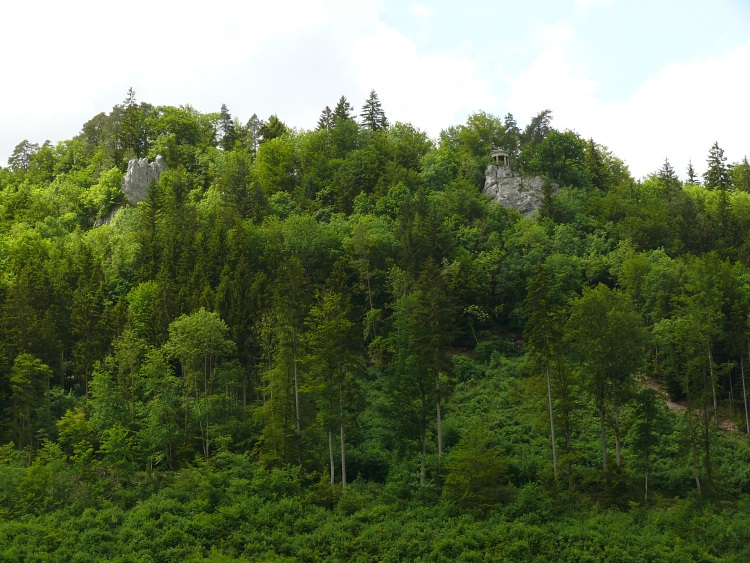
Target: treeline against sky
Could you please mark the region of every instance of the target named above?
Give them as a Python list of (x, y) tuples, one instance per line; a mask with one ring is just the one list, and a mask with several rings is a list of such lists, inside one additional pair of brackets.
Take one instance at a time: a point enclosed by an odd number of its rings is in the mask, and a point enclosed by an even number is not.
[[(7, 552), (21, 558), (28, 548), (12, 521), (34, 518), (34, 535), (83, 511), (115, 510), (118, 526), (159, 495), (184, 507), (197, 479), (236, 479), (213, 487), (199, 513), (237, 502), (238, 478), (261, 500), (263, 478), (279, 490), (275, 497), (348, 518), (355, 513), (401, 506), (427, 520), (443, 513), (452, 526), (468, 515), (479, 527), (543, 511), (540, 525), (551, 554), (560, 552), (548, 525), (567, 527), (561, 506), (602, 506), (624, 511), (637, 506), (679, 506), (687, 496), (697, 503), (738, 502), (750, 492), (747, 391), (750, 387), (750, 164), (728, 164), (718, 143), (707, 149), (707, 172), (699, 179), (690, 165), (683, 184), (668, 161), (645, 180), (634, 180), (624, 163), (599, 142), (553, 128), (551, 111), (542, 111), (522, 129), (510, 114), (500, 118), (480, 111), (434, 140), (409, 123), (390, 123), (374, 90), (358, 112), (343, 95), (333, 109), (326, 106), (314, 131), (296, 131), (276, 116), (240, 122), (225, 108), (205, 115), (189, 107), (157, 107), (138, 102), (132, 89), (123, 103), (85, 123), (79, 136), (55, 145), (22, 141), (0, 172), (0, 469)], [(491, 150), (505, 148), (517, 173), (547, 177), (542, 209), (530, 219), (489, 201), (481, 193)], [(168, 169), (137, 206), (128, 206), (120, 188), (129, 159), (164, 155)], [(207, 553), (219, 543), (186, 533), (173, 557)], [(695, 554), (740, 550), (743, 542), (693, 537)], [(271, 554), (317, 558), (337, 541), (326, 535), (323, 552), (310, 554), (265, 538)], [(257, 557), (265, 551), (230, 542), (217, 529), (227, 554)], [(404, 546), (394, 557), (430, 556)], [(478, 552), (491, 553), (492, 540), (477, 538)], [(387, 556), (376, 540), (362, 551)], [(656, 526), (653, 514), (635, 526)]]

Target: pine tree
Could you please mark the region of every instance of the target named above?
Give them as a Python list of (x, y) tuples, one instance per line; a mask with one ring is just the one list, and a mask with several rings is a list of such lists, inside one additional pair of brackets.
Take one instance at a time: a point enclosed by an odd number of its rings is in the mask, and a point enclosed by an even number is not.
[(511, 113), (508, 113), (503, 119), (506, 129), (504, 137), (504, 148), (510, 153), (512, 165), (515, 163), (515, 159), (517, 158), (519, 150), (520, 136), (521, 132), (515, 119)]
[(146, 113), (151, 106), (144, 104), (137, 104), (134, 89), (130, 87), (127, 93), (126, 98), (121, 107), (122, 111), (122, 116), (119, 131), (117, 136), (119, 145), (123, 149), (131, 149), (137, 158), (141, 158), (145, 156), (148, 150), (149, 145), (148, 134), (146, 126)]
[(663, 165), (658, 171), (656, 175), (665, 190), (671, 193), (680, 188), (681, 185), (674, 169), (668, 159), (669, 158), (665, 158)]
[(382, 107), (382, 105), (374, 89), (373, 89), (364, 105), (362, 107), (362, 112), (360, 116), (362, 119), (362, 125), (372, 131), (385, 130), (388, 128), (388, 122)]
[(729, 172), (731, 177), (732, 185), (736, 190), (750, 193), (750, 164), (746, 155), (741, 162), (734, 164)]
[(730, 182), (729, 170), (726, 164), (726, 158), (723, 150), (718, 146), (718, 142), (715, 142), (710, 149), (707, 160), (708, 168), (704, 175), (704, 184), (706, 188), (718, 190), (720, 196), (718, 204), (718, 210), (720, 219), (722, 236), (726, 237), (728, 233), (729, 229), (730, 203), (728, 193)]
[(289, 127), (274, 114), (270, 116), (267, 122), (263, 124), (260, 128), (261, 143), (272, 139), (281, 137), (286, 134), (290, 133)]
[(333, 127), (334, 123), (334, 114), (330, 107), (326, 106), (321, 113), (317, 126), (317, 130), (324, 130), (329, 131)]
[(664, 162), (658, 173), (659, 178), (666, 182), (672, 182), (678, 179), (677, 178), (674, 169), (669, 162), (668, 158), (665, 158)]
[(220, 143), (223, 150), (228, 151), (233, 149), (237, 136), (234, 122), (231, 115), (228, 110), (226, 104), (222, 104), (220, 112), (218, 127), (221, 136)]
[(533, 148), (540, 144), (547, 136), (551, 130), (552, 111), (547, 108), (535, 116), (527, 126), (521, 135), (521, 141), (522, 145)]
[(254, 156), (256, 153), (260, 142), (261, 134), (261, 129), (265, 126), (265, 122), (258, 118), (257, 114), (253, 114), (246, 124), (245, 129), (247, 130), (248, 148)]
[(590, 174), (593, 185), (598, 189), (605, 190), (609, 184), (610, 174), (603, 157), (602, 153), (597, 146), (592, 137), (587, 144), (586, 149), (586, 164)]
[(504, 118), (504, 123), (506, 127), (507, 132), (516, 134), (516, 135), (520, 134), (520, 130), (514, 117), (510, 112)]
[(726, 158), (723, 150), (718, 146), (718, 142), (715, 142), (709, 151), (707, 161), (708, 167), (707, 171), (703, 174), (705, 187), (711, 189), (726, 190), (729, 186), (730, 182), (728, 169), (726, 165)]
[(333, 112), (333, 119), (334, 125), (348, 120), (353, 120), (353, 109), (351, 105), (343, 95), (342, 95), (337, 104)]

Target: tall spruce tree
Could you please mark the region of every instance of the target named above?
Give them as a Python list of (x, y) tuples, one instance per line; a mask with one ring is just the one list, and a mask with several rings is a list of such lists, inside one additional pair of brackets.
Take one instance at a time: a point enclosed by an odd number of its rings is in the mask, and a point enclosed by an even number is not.
[(372, 131), (385, 130), (388, 128), (388, 121), (382, 108), (382, 105), (374, 89), (373, 89), (365, 103), (362, 107), (362, 112), (360, 116), (362, 120), (361, 124)]
[(726, 163), (726, 158), (723, 150), (719, 146), (717, 141), (710, 148), (707, 160), (708, 169), (703, 175), (706, 188), (712, 189), (725, 190), (729, 187), (730, 182), (729, 173)]
[(222, 104), (218, 124), (219, 132), (221, 136), (220, 143), (221, 147), (226, 151), (232, 150), (237, 139), (237, 136), (234, 122), (226, 104)]
[(728, 193), (731, 184), (728, 167), (727, 167), (723, 149), (718, 146), (718, 142), (715, 142), (709, 151), (707, 160), (708, 168), (704, 175), (704, 184), (706, 188), (711, 189), (718, 190), (720, 197), (718, 205), (721, 233), (723, 237), (727, 237), (729, 226), (730, 204)]
[(333, 117), (334, 125), (345, 121), (354, 119), (353, 114), (353, 108), (346, 98), (346, 97), (342, 95), (339, 100), (333, 112)]
[(322, 130), (329, 131), (333, 127), (334, 121), (334, 114), (330, 107), (326, 106), (321, 113), (318, 121), (317, 128), (318, 131)]

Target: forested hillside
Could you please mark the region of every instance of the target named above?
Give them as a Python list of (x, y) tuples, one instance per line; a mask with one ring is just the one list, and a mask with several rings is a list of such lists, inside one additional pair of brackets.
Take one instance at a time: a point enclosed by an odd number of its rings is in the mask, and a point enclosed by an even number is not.
[[(750, 348), (750, 163), (728, 163), (718, 143), (706, 148), (706, 173), (699, 177), (691, 166), (683, 184), (668, 161), (645, 180), (632, 179), (626, 165), (598, 141), (554, 128), (551, 111), (542, 111), (527, 125), (479, 111), (433, 140), (410, 123), (390, 123), (374, 91), (360, 109), (344, 97), (323, 110), (315, 131), (298, 131), (275, 115), (242, 123), (224, 106), (215, 114), (138, 102), (132, 89), (124, 102), (86, 122), (77, 137), (54, 145), (21, 141), (0, 173), (0, 559), (5, 561), (368, 560), (750, 560)], [(489, 201), (481, 192), (492, 149), (505, 148), (518, 174), (543, 176), (562, 188), (546, 192), (541, 211), (529, 219)], [(165, 156), (167, 169), (136, 206), (127, 205), (120, 186), (130, 158)]]

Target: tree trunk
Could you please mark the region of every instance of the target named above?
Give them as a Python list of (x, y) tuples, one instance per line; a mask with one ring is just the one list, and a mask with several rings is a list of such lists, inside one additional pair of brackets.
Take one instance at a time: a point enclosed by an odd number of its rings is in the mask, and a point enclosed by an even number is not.
[(614, 420), (616, 454), (616, 463), (617, 467), (621, 467), (621, 441), (620, 437), (619, 410), (619, 394), (616, 382), (613, 380), (612, 386), (613, 384)]
[(713, 489), (713, 483), (712, 468), (710, 446), (710, 429), (709, 418), (706, 406), (704, 401), (704, 447), (705, 459), (704, 463), (706, 468), (707, 473), (706, 477), (709, 496)]
[(558, 475), (555, 428), (553, 402), (551, 384), (551, 377), (549, 363), (547, 363), (546, 371), (547, 379), (547, 383), (548, 399), (550, 422), (553, 465), (553, 472), (555, 481), (557, 481)]
[(296, 347), (296, 341), (297, 337), (296, 330), (296, 326), (293, 322), (292, 333), (293, 338), (292, 341), (293, 365), (294, 383), (295, 408), (297, 448), (298, 465), (302, 466), (301, 451), (301, 425), (299, 389), (299, 382), (298, 365)]
[(209, 412), (210, 396), (212, 387), (209, 383), (210, 373), (212, 369), (212, 363), (210, 358), (206, 357), (204, 360), (204, 383), (205, 407), (206, 411), (205, 416), (204, 452), (206, 461), (209, 459)]
[(345, 489), (347, 485), (346, 468), (346, 458), (345, 439), (345, 435), (344, 426), (342, 423), (340, 426), (340, 432), (341, 464), (341, 475), (342, 489)]
[(695, 426), (692, 410), (692, 404), (690, 391), (688, 387), (687, 399), (688, 398), (687, 410), (689, 425), (690, 437), (690, 446), (692, 455), (693, 471), (698, 493), (701, 494), (702, 491), (698, 467), (698, 461), (696, 445)]
[(712, 354), (709, 347), (708, 358), (709, 356), (709, 370), (710, 380), (712, 392), (713, 404), (714, 420), (717, 427), (719, 426), (718, 417), (718, 413), (717, 398), (715, 381), (714, 377), (713, 364)]
[(329, 446), (330, 475), (330, 484), (333, 486), (335, 482), (335, 467), (333, 445), (332, 430), (333, 429), (329, 428), (328, 436)]
[[(369, 268), (369, 262), (366, 275), (368, 296), (369, 304), (371, 313), (374, 309), (374, 304), (371, 286)], [(376, 326), (374, 318), (371, 318), (371, 322), (373, 334), (373, 338), (377, 338)]]
[(426, 480), (426, 429), (423, 427), (421, 442), (421, 455), (420, 478), (420, 485), (424, 485)]
[(440, 467), (442, 459), (443, 447), (442, 432), (441, 409), (440, 384), (439, 380), (440, 374), (436, 371), (436, 405), (437, 427), (438, 462), (438, 467)]
[(205, 457), (208, 461), (210, 454), (210, 450), (209, 427), (209, 401), (210, 399), (208, 395), (206, 397), (206, 417), (205, 440)]

